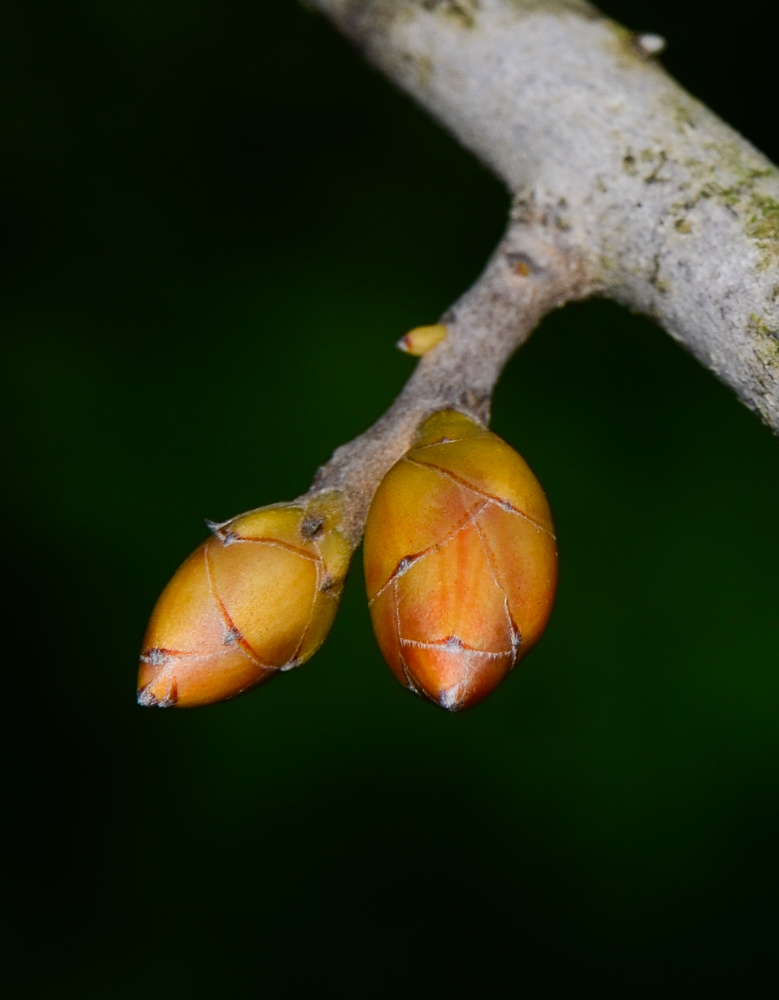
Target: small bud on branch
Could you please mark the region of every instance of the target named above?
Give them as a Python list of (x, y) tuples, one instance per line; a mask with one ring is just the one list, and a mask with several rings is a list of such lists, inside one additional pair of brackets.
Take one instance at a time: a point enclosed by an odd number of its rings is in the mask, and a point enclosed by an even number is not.
[(405, 334), (397, 343), (398, 348), (405, 353), (421, 357), (446, 338), (448, 330), (444, 324), (439, 324), (417, 327)]

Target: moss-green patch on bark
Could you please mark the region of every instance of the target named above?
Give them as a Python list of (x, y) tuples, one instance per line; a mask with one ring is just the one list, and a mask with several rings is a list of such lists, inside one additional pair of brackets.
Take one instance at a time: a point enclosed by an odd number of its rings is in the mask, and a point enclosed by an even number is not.
[(748, 220), (748, 235), (761, 242), (769, 242), (779, 246), (779, 201), (769, 196), (764, 196), (754, 193), (750, 200), (749, 206), (751, 213)]
[(754, 312), (749, 316), (749, 327), (757, 356), (763, 363), (775, 372), (779, 371), (779, 331), (771, 327), (764, 319)]

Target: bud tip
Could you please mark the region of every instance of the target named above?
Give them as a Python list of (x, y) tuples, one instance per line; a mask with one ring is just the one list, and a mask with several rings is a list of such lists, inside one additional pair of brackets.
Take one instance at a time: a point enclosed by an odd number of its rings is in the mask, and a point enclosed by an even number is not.
[(158, 692), (154, 689), (159, 687), (158, 683), (153, 681), (138, 690), (137, 697), (137, 702), (141, 707), (152, 708), (152, 707), (163, 708), (175, 707), (178, 700), (176, 680), (172, 679), (166, 692), (160, 697)]
[(460, 682), (440, 692), (438, 699), (439, 706), (450, 712), (454, 712), (463, 707), (463, 699), (461, 695), (463, 684)]

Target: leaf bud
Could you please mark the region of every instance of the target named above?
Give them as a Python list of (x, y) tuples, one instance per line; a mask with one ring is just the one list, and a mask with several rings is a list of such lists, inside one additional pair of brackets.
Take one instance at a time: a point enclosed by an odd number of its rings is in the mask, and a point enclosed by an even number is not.
[(330, 493), (254, 510), (222, 524), (209, 524), (213, 535), (184, 562), (165, 589), (154, 608), (144, 641), (138, 680), (138, 701), (142, 706), (191, 707), (228, 699), (310, 658), (322, 644), (333, 622), (353, 547), (339, 529), (342, 511), (336, 494)]
[(414, 328), (399, 339), (396, 345), (401, 351), (416, 356), (423, 356), (447, 337), (448, 333), (447, 327), (443, 324), (435, 324)]
[(372, 623), (382, 654), (398, 680), (406, 687), (451, 711), (471, 707), (488, 695), (541, 636), (551, 612), (557, 577), (557, 552), (553, 524), (547, 500), (534, 474), (518, 453), (495, 434), (454, 410), (437, 412), (422, 425), (410, 451), (390, 469), (377, 490), (368, 515), (364, 544), (365, 574)]

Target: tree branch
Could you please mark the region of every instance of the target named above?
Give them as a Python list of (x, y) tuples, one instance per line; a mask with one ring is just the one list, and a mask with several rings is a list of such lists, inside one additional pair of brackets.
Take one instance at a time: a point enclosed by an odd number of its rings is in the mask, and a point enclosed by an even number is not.
[[(372, 428), (334, 453), (305, 496), (213, 526), (215, 536), (184, 564), (159, 601), (143, 648), (139, 697), (143, 704), (198, 704), (230, 695), (307, 659), (324, 639), (351, 555), (361, 538), (372, 499), (388, 470), (411, 448), (420, 425), (436, 410), (456, 409), (486, 424), (493, 390), (507, 360), (550, 309), (597, 293), (655, 318), (779, 433), (779, 172), (749, 144), (670, 79), (652, 58), (662, 49), (662, 38), (632, 35), (581, 0), (311, 0), (364, 49), (368, 57), (410, 93), (505, 181), (514, 196), (507, 231), (479, 279), (441, 319), (447, 335), (426, 353), (398, 398)], [(260, 620), (249, 609), (268, 561), (225, 555), (234, 546), (258, 543), (283, 550), (290, 559), (306, 563), (308, 586), (294, 587)], [(237, 578), (228, 611), (212, 577), (214, 559)], [(194, 654), (179, 638), (196, 603), (207, 625), (198, 634)], [(260, 656), (236, 624), (240, 619), (268, 648)], [(239, 660), (225, 673), (223, 659), (235, 653)], [(550, 602), (553, 575), (545, 569)], [(396, 639), (401, 636), (396, 593)]]
[[(546, 299), (536, 290), (533, 307), (509, 295), (503, 319), (490, 318), (501, 329), (522, 317), (523, 330), (510, 345), (515, 349), (546, 309), (584, 293), (584, 286), (652, 317), (736, 392), (776, 433), (779, 428), (779, 172), (765, 157), (671, 79), (651, 56), (660, 47), (655, 36), (634, 36), (581, 0), (313, 0), (369, 57), (507, 183), (519, 205), (531, 205), (535, 217), (547, 217), (566, 236), (569, 259), (578, 258), (578, 277), (567, 291), (549, 274), (555, 289)], [(429, 390), (442, 359), (436, 359), (415, 376), (399, 402), (406, 406)], [(486, 335), (473, 344), (472, 356), (492, 348)], [(481, 368), (472, 388), (478, 393), (489, 389)], [(478, 285), (457, 307), (481, 299)], [(489, 283), (497, 257), (480, 281)]]

